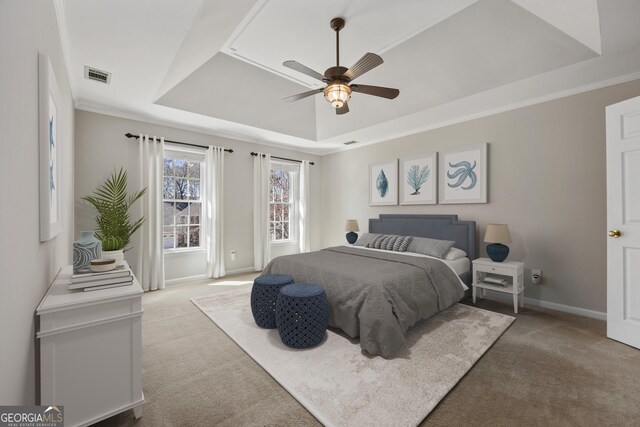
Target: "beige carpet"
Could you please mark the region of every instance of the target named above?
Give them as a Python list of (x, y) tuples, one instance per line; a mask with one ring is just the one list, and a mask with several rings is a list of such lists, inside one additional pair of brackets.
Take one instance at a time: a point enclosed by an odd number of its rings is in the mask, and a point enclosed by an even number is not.
[(400, 357), (388, 360), (363, 354), (358, 343), (330, 330), (324, 342), (316, 348), (304, 350), (293, 350), (282, 344), (276, 330), (261, 329), (254, 322), (249, 305), (250, 295), (248, 289), (243, 289), (194, 298), (193, 302), (322, 423), (329, 426), (359, 425), (398, 426), (418, 425), (513, 322), (513, 317), (458, 304), (411, 329), (407, 335), (408, 351)]

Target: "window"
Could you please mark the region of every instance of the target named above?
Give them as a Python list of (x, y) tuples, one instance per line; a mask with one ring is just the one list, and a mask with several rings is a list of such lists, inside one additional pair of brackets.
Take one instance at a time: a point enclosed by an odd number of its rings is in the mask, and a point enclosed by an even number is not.
[(295, 208), (296, 192), (295, 184), (299, 167), (286, 164), (272, 162), (270, 176), (270, 207), (270, 213), (269, 217), (270, 221), (270, 234), (272, 242), (287, 241), (297, 240), (295, 230), (296, 206)]
[(165, 250), (189, 248), (199, 248), (201, 240), (201, 222), (202, 204), (200, 179), (203, 169), (203, 163), (183, 158), (179, 154), (169, 150), (165, 155), (164, 164), (163, 191), (163, 208), (164, 212), (163, 235), (163, 246)]

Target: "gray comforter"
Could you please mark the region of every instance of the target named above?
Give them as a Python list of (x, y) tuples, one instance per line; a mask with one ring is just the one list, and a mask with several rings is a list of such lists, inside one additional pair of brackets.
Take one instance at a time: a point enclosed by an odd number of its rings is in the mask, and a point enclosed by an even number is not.
[(415, 257), (384, 251), (374, 251), (352, 247), (332, 247), (320, 251), (279, 257), (271, 261), (262, 274), (288, 274), (294, 277), (295, 283), (313, 283), (323, 285), (329, 301), (329, 326), (341, 328), (350, 337), (360, 337), (361, 348), (373, 355), (381, 355), (388, 358), (397, 355), (406, 348), (405, 332), (419, 320), (428, 318), (458, 302), (463, 297), (464, 291), (456, 274), (441, 261), (429, 258)]

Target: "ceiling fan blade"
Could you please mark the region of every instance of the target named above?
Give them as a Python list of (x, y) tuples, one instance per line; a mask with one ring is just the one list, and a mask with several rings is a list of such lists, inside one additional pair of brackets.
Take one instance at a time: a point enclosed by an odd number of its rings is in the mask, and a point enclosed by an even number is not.
[(323, 92), (324, 89), (320, 88), (321, 89), (316, 89), (309, 91), (290, 96), (283, 99), (283, 100), (287, 102), (291, 102), (299, 100), (316, 94), (319, 93)]
[(347, 113), (349, 112), (349, 108), (347, 103), (345, 102), (341, 108), (337, 108), (336, 110), (336, 114), (338, 115), (342, 115)]
[(355, 84), (350, 86), (352, 91), (385, 98), (390, 99), (396, 98), (399, 94), (399, 90), (394, 88), (390, 88), (377, 86), (365, 85), (357, 85)]
[(375, 54), (371, 53), (367, 53), (362, 57), (345, 72), (342, 76), (347, 78), (351, 81), (380, 65), (384, 62), (382, 58)]
[(284, 62), (283, 61), (283, 66), (294, 70), (324, 82), (325, 76), (293, 60), (289, 60)]

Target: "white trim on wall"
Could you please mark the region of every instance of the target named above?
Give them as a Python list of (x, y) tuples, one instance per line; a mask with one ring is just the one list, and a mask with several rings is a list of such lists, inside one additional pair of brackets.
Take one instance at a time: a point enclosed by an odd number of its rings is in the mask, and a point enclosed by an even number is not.
[[(301, 145), (277, 143), (267, 138), (276, 138), (277, 136), (270, 135), (263, 138), (213, 129), (202, 126), (180, 122), (163, 117), (155, 117), (140, 113), (98, 104), (85, 100), (75, 101), (75, 109), (129, 120), (138, 121), (149, 124), (208, 135), (244, 142), (266, 146), (318, 156), (324, 155), (316, 151), (307, 149), (302, 143), (308, 145), (308, 140), (299, 138)], [(253, 135), (258, 135), (258, 128), (249, 128)], [(168, 106), (163, 108), (171, 110)]]
[(72, 71), (71, 60), (71, 51), (69, 47), (69, 41), (63, 0), (54, 0), (53, 2), (57, 20), (62, 50), (63, 57), (65, 65), (67, 77), (72, 94), (72, 98), (75, 108), (75, 94), (77, 91), (74, 78), (70, 75)]
[(208, 278), (205, 273), (200, 275), (197, 275), (185, 277), (182, 277), (174, 279), (165, 280), (165, 285), (171, 285), (184, 282), (189, 282), (201, 280), (204, 280)]
[[(510, 111), (559, 99), (629, 82), (640, 79), (640, 72), (629, 74), (556, 92), (538, 97), (524, 100), (455, 118), (436, 122), (417, 128), (411, 128), (410, 130), (396, 133), (391, 137), (385, 136), (384, 139), (378, 139), (372, 138), (365, 141), (363, 140), (356, 144), (340, 147), (327, 153), (317, 154), (320, 156), (326, 156), (345, 151), (352, 150), (375, 144), (398, 139), (408, 136), (417, 134), (474, 120)], [(349, 134), (343, 135), (345, 140), (359, 139)]]
[[(542, 103), (640, 79), (640, 71), (576, 87), (494, 108), (452, 119), (437, 122), (418, 128), (413, 128), (408, 131), (397, 132), (390, 136), (386, 136), (382, 139), (369, 139), (350, 146), (342, 146), (327, 152), (319, 152), (305, 148), (306, 139), (299, 138), (301, 145), (287, 144), (278, 144), (267, 138), (257, 138), (233, 132), (219, 131), (202, 126), (178, 122), (164, 118), (150, 116), (146, 113), (136, 112), (99, 104), (86, 100), (75, 100), (75, 109), (101, 114), (179, 129), (269, 146), (320, 156), (325, 156), (344, 151), (356, 149), (369, 145), (387, 141), (485, 117)], [(354, 139), (350, 132), (339, 138), (346, 140)], [(251, 128), (255, 136), (256, 128)], [(272, 131), (270, 137), (275, 137)]]
[[(173, 279), (165, 280), (165, 285), (171, 285), (202, 280), (215, 280), (210, 278), (205, 274), (197, 275)], [(217, 280), (221, 280), (223, 281), (229, 278), (229, 276), (241, 274), (252, 273), (256, 273), (253, 266), (251, 267), (232, 270), (227, 270), (224, 278), (214, 279)]]
[[(588, 309), (541, 300), (524, 297), (525, 306), (525, 310), (527, 305), (537, 307), (568, 313), (601, 320), (606, 320), (606, 313)], [(495, 299), (507, 301), (512, 301), (512, 297), (503, 293), (499, 293), (486, 290), (486, 291), (491, 297), (491, 299)]]
[(242, 274), (249, 273), (257, 273), (254, 268), (255, 267), (245, 267), (247, 268), (243, 268), (231, 270), (227, 270), (225, 278), (227, 278), (232, 275)]

